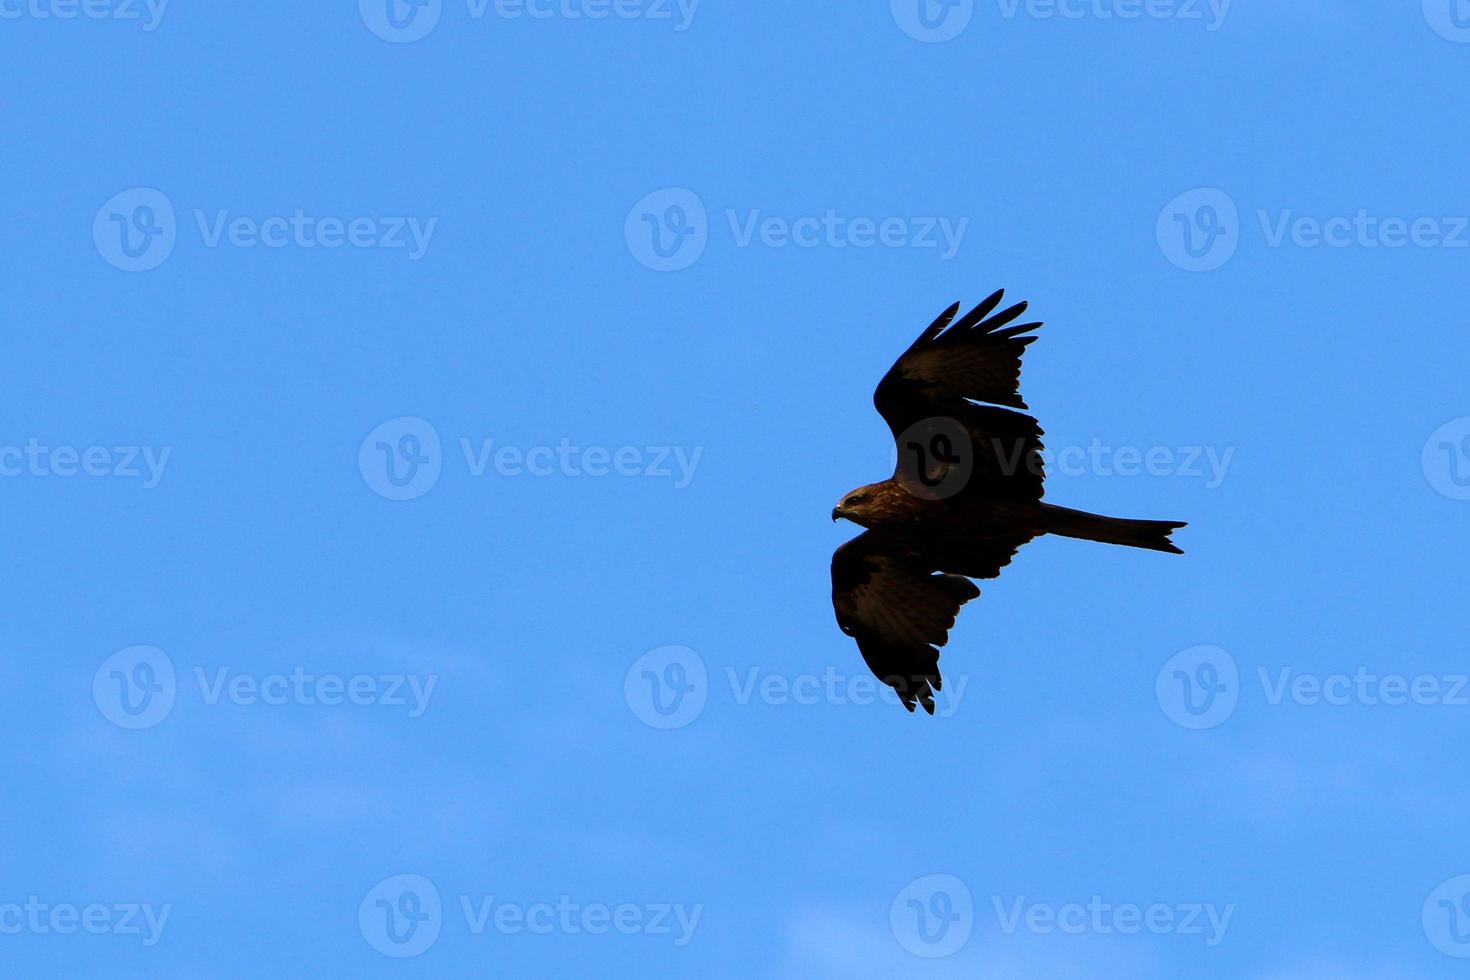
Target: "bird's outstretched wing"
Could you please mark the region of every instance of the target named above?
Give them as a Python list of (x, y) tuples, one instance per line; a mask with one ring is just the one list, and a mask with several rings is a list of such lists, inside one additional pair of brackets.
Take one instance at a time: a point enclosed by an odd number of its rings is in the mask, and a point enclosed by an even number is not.
[(895, 474), (909, 489), (924, 493), (927, 486), (938, 498), (963, 494), (995, 500), (1037, 501), (1043, 496), (1042, 430), (1034, 418), (1019, 411), (1027, 408), (1019, 389), (1022, 356), (1040, 322), (1013, 324), (1028, 308), (1024, 302), (995, 313), (1005, 292), (1001, 289), (956, 321), (961, 306), (957, 302), (930, 325), (888, 371), (875, 390), (874, 404), (891, 429), (897, 445), (898, 463)]
[(893, 687), (909, 712), (920, 703), (929, 714), (934, 712), (933, 692), (942, 688), (937, 659), (961, 606), (981, 593), (971, 581), (959, 575), (940, 574), (893, 538), (869, 530), (838, 548), (832, 559), (833, 604), (841, 630), (854, 638), (869, 668), (879, 679)]

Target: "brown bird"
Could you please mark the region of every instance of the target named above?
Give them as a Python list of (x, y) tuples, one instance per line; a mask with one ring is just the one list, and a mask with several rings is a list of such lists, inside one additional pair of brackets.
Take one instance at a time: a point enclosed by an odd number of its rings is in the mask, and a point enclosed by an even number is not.
[(868, 666), (879, 679), (894, 688), (910, 713), (917, 704), (934, 713), (933, 693), (942, 689), (937, 659), (961, 606), (981, 593), (969, 578), (995, 578), (1022, 545), (1044, 533), (1179, 554), (1169, 535), (1185, 523), (1107, 517), (1043, 503), (1042, 431), (1019, 394), (1021, 359), (1041, 322), (1011, 325), (1028, 307), (1024, 302), (995, 313), (1004, 295), (1001, 289), (957, 321), (959, 302), (942, 313), (892, 366), (875, 390), (874, 404), (894, 435), (899, 456), (892, 478), (848, 492), (831, 514), (834, 521), (843, 517), (869, 530), (837, 549), (832, 561), (833, 604), (840, 629), (855, 639)]

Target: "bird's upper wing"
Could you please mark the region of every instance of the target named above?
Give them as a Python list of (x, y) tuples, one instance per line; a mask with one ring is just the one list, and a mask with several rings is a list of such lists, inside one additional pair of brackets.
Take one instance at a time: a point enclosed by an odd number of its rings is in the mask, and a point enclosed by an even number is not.
[(942, 689), (937, 648), (944, 645), (961, 605), (981, 594), (977, 586), (960, 575), (940, 574), (893, 538), (869, 530), (838, 548), (832, 559), (833, 604), (841, 631), (855, 638), (867, 665), (878, 678), (895, 689), (909, 712), (920, 702), (931, 715), (934, 710), (933, 692)]
[(996, 313), (1004, 294), (999, 290), (957, 321), (958, 302), (939, 316), (891, 367), (875, 391), (874, 404), (893, 432), (898, 451), (896, 477), (917, 488), (948, 484), (937, 497), (962, 493), (994, 499), (1036, 501), (1043, 495), (1042, 431), (1034, 418), (1014, 409), (1028, 408), (1019, 393), (1021, 361), (1026, 347), (1037, 338), (1027, 333), (1041, 326), (1038, 321), (1011, 325), (1028, 307), (1022, 302)]

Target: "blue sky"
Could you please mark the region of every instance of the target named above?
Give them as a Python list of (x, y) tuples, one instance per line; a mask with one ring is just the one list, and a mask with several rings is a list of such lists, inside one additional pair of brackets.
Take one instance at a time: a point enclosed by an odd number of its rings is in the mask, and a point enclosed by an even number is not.
[[(1470, 945), (1465, 604), (1470, 458), (1464, 307), (1470, 270), (1463, 89), (1470, 62), (1470, 5), (1047, 0), (855, 4), (533, 0), (284, 4), (0, 0), (4, 185), (0, 469), (11, 576), (0, 598), (7, 806), (0, 866), (0, 973), (31, 977), (475, 977), (479, 976), (1369, 978), (1463, 976)], [(942, 658), (948, 687), (933, 719), (881, 698), (829, 608), (828, 558), (856, 529), (827, 520), (840, 494), (888, 473), (891, 442), (869, 399), (881, 373), (936, 312), (1003, 286), (1048, 323), (1027, 357), (1023, 388), (1053, 451), (1048, 500), (1107, 513), (1188, 521), (1182, 558), (1049, 538), (1030, 544), (964, 613)]]

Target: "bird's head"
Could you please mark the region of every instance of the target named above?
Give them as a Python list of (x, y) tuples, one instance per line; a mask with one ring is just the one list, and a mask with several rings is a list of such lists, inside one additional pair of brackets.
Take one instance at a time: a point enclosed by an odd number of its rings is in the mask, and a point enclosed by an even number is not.
[(879, 483), (856, 488), (845, 495), (831, 513), (834, 522), (841, 518), (847, 519), (861, 526), (870, 528), (879, 522), (879, 516), (885, 488)]

